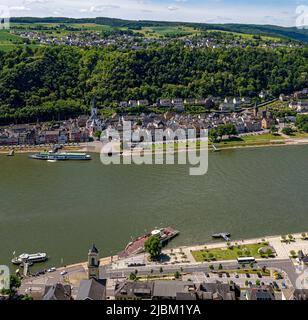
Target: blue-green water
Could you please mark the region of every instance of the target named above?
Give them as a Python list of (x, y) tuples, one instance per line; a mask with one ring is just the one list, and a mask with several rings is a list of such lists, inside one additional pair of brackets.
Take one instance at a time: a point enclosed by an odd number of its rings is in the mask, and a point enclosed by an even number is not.
[(14, 159), (0, 154), (0, 264), (7, 264), (13, 253), (45, 251), (51, 258), (48, 265), (66, 264), (85, 260), (89, 246), (95, 241), (103, 256), (114, 254), (121, 250), (130, 239), (156, 227), (171, 226), (181, 231), (180, 236), (173, 241), (172, 245), (187, 245), (211, 241), (211, 233), (229, 231), (235, 239), (308, 230), (308, 146), (290, 146), (226, 151), (209, 154), (209, 172), (204, 176), (188, 176), (188, 166), (178, 165), (134, 166), (107, 166), (100, 164), (99, 155), (93, 155), (93, 160), (89, 162), (61, 162), (53, 163), (31, 160), (25, 155), (17, 155)]

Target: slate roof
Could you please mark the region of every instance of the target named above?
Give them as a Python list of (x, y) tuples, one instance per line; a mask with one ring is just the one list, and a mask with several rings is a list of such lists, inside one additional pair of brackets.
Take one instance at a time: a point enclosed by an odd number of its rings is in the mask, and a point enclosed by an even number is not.
[(194, 285), (192, 282), (188, 281), (155, 281), (153, 293), (153, 298), (169, 298), (176, 299), (178, 293), (188, 293), (190, 288), (193, 287), (194, 289)]
[(45, 289), (43, 300), (71, 300), (71, 289), (70, 285), (62, 285), (61, 283), (57, 283), (57, 284), (50, 286), (46, 286)]
[(80, 285), (76, 299), (77, 300), (105, 300), (106, 298), (106, 280), (100, 280), (91, 279), (87, 280), (81, 280)]

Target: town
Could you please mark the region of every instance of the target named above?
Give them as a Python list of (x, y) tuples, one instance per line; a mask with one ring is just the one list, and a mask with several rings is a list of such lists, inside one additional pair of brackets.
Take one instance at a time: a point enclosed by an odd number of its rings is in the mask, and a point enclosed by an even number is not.
[[(308, 89), (304, 89), (291, 95), (282, 94), (277, 98), (271, 96), (269, 92), (261, 91), (258, 98), (262, 102), (257, 104), (257, 100), (247, 97), (213, 97), (194, 99), (190, 98), (184, 99), (177, 98), (169, 99), (160, 99), (154, 104), (145, 99), (139, 100), (120, 101), (116, 103), (117, 107), (113, 110), (110, 116), (103, 116), (97, 108), (95, 98), (93, 98), (91, 108), (91, 115), (81, 115), (77, 118), (64, 120), (55, 120), (48, 122), (40, 122), (29, 124), (16, 124), (0, 127), (0, 148), (8, 147), (22, 149), (31, 146), (46, 146), (55, 144), (64, 145), (86, 143), (99, 139), (101, 132), (106, 129), (113, 129), (122, 130), (124, 121), (131, 121), (134, 129), (145, 129), (153, 133), (155, 129), (170, 129), (174, 130), (181, 129), (194, 129), (198, 132), (202, 129), (208, 129), (211, 142), (230, 141), (230, 137), (243, 137), (256, 134), (264, 136), (269, 133), (275, 134), (280, 133), (284, 138), (301, 137), (306, 137), (307, 127), (304, 122), (299, 124), (298, 115), (305, 115), (308, 111)], [(271, 136), (274, 141), (275, 136)]]
[[(308, 256), (307, 233), (301, 233), (247, 240), (229, 241), (224, 244), (219, 242), (195, 246), (164, 249), (153, 257), (154, 245), (146, 247), (146, 252), (124, 258), (117, 255), (100, 259), (98, 250), (95, 245), (90, 247), (87, 262), (68, 266), (55, 267), (33, 273), (29, 269), (25, 260), (24, 270), (16, 269), (16, 275), (12, 275), (15, 287), (3, 292), (2, 299), (8, 299), (10, 294), (20, 298), (54, 300), (230, 300), (308, 300), (308, 292), (306, 287)], [(149, 242), (156, 236), (152, 235)]]

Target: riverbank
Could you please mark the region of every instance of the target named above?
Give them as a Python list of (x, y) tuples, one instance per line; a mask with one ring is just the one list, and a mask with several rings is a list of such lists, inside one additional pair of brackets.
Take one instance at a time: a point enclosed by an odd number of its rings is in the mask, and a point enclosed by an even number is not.
[[(237, 149), (250, 148), (259, 148), (280, 146), (304, 145), (308, 144), (308, 137), (296, 138), (287, 138), (281, 137), (281, 139), (262, 141), (262, 139), (254, 141), (245, 141), (241, 142), (237, 141), (226, 141), (218, 143), (213, 144), (209, 142), (208, 150), (213, 151), (217, 151)], [(97, 141), (93, 141), (95, 142), (84, 143), (77, 145), (72, 145), (64, 146), (61, 151), (68, 152), (68, 151), (81, 152), (100, 153), (102, 146), (101, 142)], [(8, 154), (10, 150), (14, 149), (16, 154), (35, 153), (50, 150), (52, 146), (46, 147), (48, 146), (15, 147), (6, 146), (4, 147), (0, 147), (0, 154)], [(154, 150), (145, 150), (143, 154), (152, 154), (156, 151)], [(177, 149), (177, 146), (175, 146), (175, 152), (182, 152), (187, 150), (185, 149)], [(138, 154), (142, 151), (138, 150), (132, 152), (132, 154)], [(166, 150), (160, 150), (159, 153), (166, 153)], [(193, 151), (196, 149), (188, 148), (187, 152), (188, 151)], [(206, 148), (200, 148), (200, 150), (206, 150)]]
[[(183, 246), (170, 249), (166, 248), (162, 250), (164, 260), (160, 262), (150, 262), (147, 258), (147, 254), (140, 254), (126, 258), (120, 260), (117, 255), (100, 258), (100, 266), (112, 266), (113, 269), (123, 269), (127, 268), (127, 263), (135, 261), (144, 261), (145, 265), (161, 266), (172, 265), (194, 265), (205, 262), (210, 262), (214, 264), (222, 263), (228, 261), (236, 261), (236, 257), (228, 258), (226, 253), (228, 249), (235, 252), (238, 248), (251, 248), (254, 246), (271, 248), (273, 254), (269, 257), (263, 257), (251, 251), (250, 256), (254, 257), (258, 260), (265, 261), (269, 258), (273, 258), (279, 260), (291, 259), (296, 266), (297, 262), (291, 254), (293, 251), (297, 254), (301, 250), (304, 254), (308, 254), (308, 232), (303, 232), (282, 236), (286, 238), (284, 240), (281, 235), (274, 235), (248, 239), (244, 239), (230, 240), (230, 242), (224, 242), (206, 243), (197, 245)], [(220, 250), (225, 253), (226, 258), (216, 259), (214, 256), (212, 261), (204, 260), (196, 258), (199, 253), (215, 251)], [(78, 270), (79, 273), (82, 269), (86, 274), (87, 268), (87, 262), (85, 261), (58, 268), (57, 270), (60, 271)], [(303, 234), (307, 235), (307, 238), (303, 238)], [(169, 260), (165, 258), (169, 256)]]

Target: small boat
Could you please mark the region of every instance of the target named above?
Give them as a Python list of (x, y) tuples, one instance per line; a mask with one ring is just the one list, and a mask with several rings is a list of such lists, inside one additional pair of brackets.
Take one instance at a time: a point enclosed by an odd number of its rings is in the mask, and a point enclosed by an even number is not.
[(221, 238), (227, 241), (230, 241), (230, 238), (231, 234), (227, 232), (222, 232), (224, 233), (220, 233), (214, 234), (211, 236), (214, 238)]
[(7, 156), (11, 156), (10, 157), (15, 155), (15, 152), (13, 148), (12, 151), (11, 149), (7, 155)]
[(21, 263), (26, 262), (32, 264), (38, 262), (43, 262), (47, 260), (48, 258), (46, 253), (40, 253), (30, 254), (24, 253), (14, 258), (10, 261), (14, 264), (17, 265), (23, 264)]

